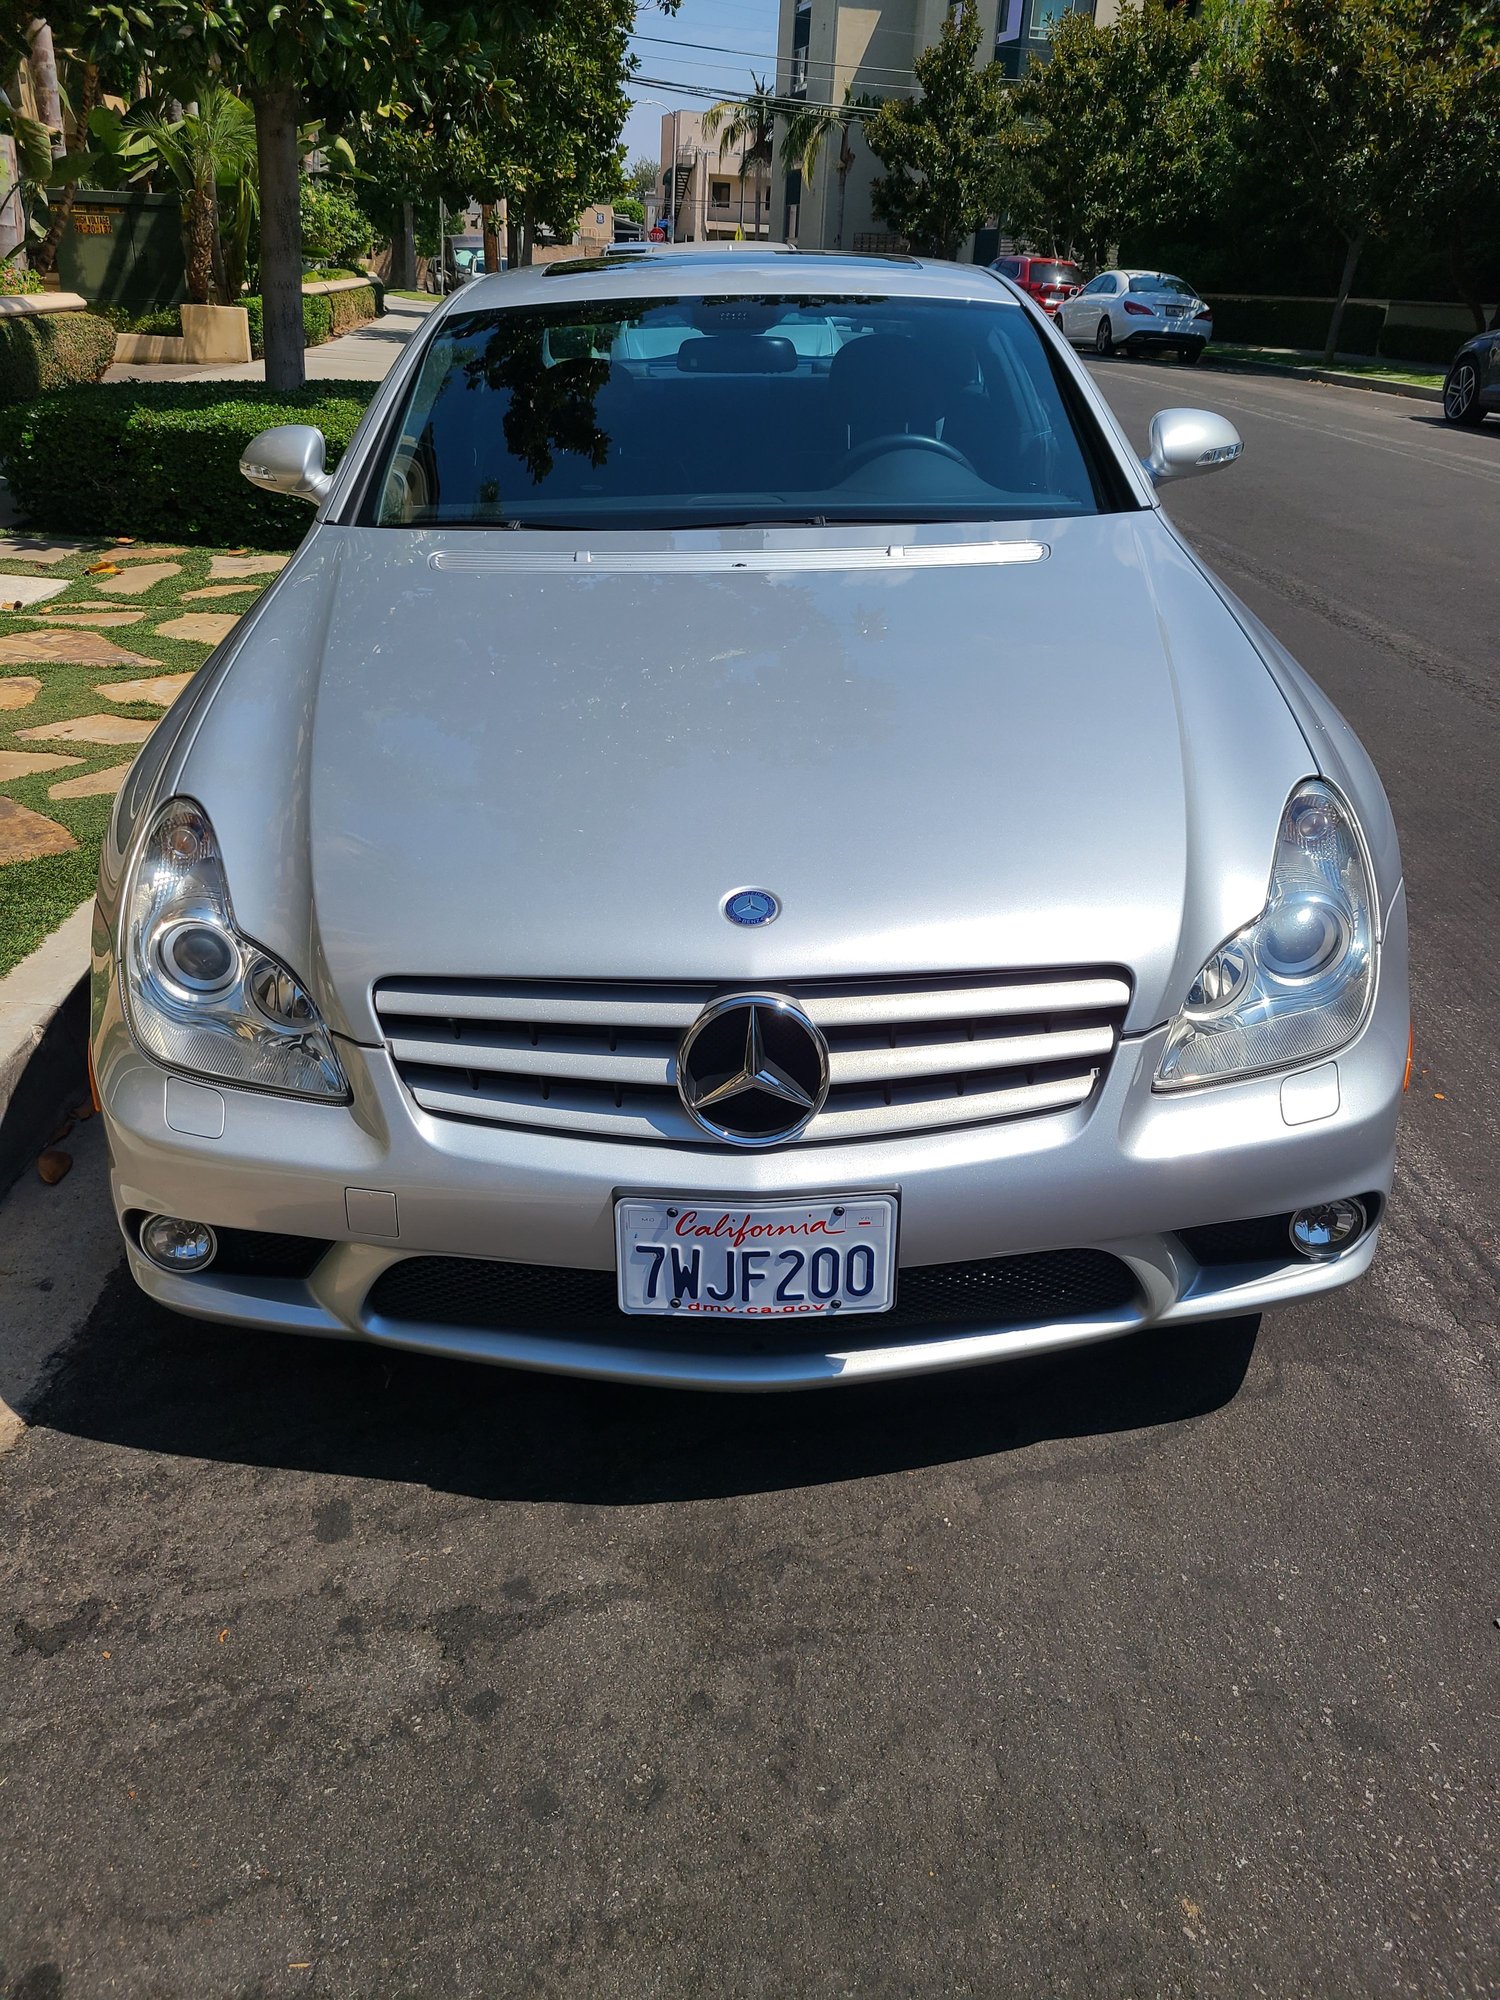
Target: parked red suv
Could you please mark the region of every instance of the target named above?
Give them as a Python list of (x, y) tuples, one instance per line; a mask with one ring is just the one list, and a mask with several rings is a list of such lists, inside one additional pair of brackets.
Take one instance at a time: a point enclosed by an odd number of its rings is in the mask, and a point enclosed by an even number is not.
[(1031, 295), (1049, 315), (1055, 314), (1060, 303), (1079, 289), (1082, 283), (1082, 271), (1072, 262), (1027, 255), (998, 257), (989, 267), (1015, 282)]

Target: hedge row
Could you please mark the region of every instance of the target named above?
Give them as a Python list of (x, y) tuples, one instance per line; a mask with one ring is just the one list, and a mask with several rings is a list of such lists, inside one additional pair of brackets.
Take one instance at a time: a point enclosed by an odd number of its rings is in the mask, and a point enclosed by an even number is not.
[(286, 393), (255, 383), (187, 382), (121, 383), (64, 391), (0, 415), (0, 453), (18, 509), (32, 528), (81, 535), (129, 535), (141, 538), (278, 548), (295, 546), (312, 518), (307, 504), (252, 487), (237, 471), (240, 454), (254, 434), (279, 423), (311, 423), (323, 431), (332, 465), (347, 445), (377, 385), (365, 382), (325, 381)]
[(1446, 367), (1471, 335), (1457, 330), (1398, 324), (1382, 328), (1377, 351), (1384, 358)]
[[(373, 285), (368, 284), (339, 293), (304, 293), (302, 299), (304, 342), (307, 347), (319, 345), (376, 315), (379, 308)], [(264, 326), (263, 303), (259, 296), (249, 296), (240, 301), (248, 311), (252, 357), (261, 358), (264, 353)]]
[[(1221, 342), (1322, 351), (1333, 306), (1330, 300), (1217, 297), (1210, 300), (1214, 315), (1214, 338)], [(1374, 354), (1385, 316), (1384, 306), (1351, 303), (1346, 306), (1340, 334), (1340, 350), (1352, 354)]]
[(98, 383), (114, 357), (115, 331), (109, 321), (83, 311), (20, 316), (0, 320), (0, 405), (24, 403), (41, 394), (74, 385)]

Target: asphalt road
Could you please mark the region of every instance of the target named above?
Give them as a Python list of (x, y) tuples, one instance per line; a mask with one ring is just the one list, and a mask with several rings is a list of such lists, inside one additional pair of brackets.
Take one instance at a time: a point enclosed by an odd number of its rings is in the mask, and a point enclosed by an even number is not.
[(1414, 933), (1419, 1061), (1385, 1252), (1362, 1288), (1267, 1320), (915, 1386), (751, 1402), (641, 1394), (201, 1329), (147, 1308), (116, 1273), (40, 1390), (26, 1386), (30, 1363), (77, 1319), (111, 1260), (94, 1135), (62, 1190), (22, 1189), (7, 1209), (10, 1324), (0, 1343), (0, 1391), (27, 1421), (0, 1466), (0, 1996), (38, 2000), (83, 1996), (912, 1995), (1475, 1995), (1499, 1993), (1500, 1385), (1497, 1319), (1500, 713), (1500, 431), (1448, 434), (1424, 406), (1350, 392), (1114, 362), (1100, 376), (1138, 440), (1154, 407), (1200, 400), (1231, 414), (1248, 442), (1241, 466), (1174, 494), (1177, 519), (1350, 713), (1382, 767), (1404, 832)]

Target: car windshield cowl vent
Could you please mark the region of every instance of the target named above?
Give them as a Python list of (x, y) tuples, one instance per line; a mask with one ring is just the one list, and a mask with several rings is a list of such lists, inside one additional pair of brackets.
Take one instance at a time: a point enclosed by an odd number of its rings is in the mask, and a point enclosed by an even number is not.
[[(800, 1145), (887, 1137), (1075, 1108), (1092, 1097), (1117, 1045), (1131, 987), (1123, 974), (1109, 969), (877, 981), (773, 981), (769, 988), (796, 1001), (828, 1042), (829, 1090), (823, 1106), (795, 1142)], [(683, 1036), (710, 1003), (735, 989), (711, 985), (662, 985), (397, 978), (376, 987), (375, 1006), (395, 1068), (418, 1105), (435, 1115), (644, 1143), (701, 1146), (720, 1144), (689, 1115), (677, 1094), (677, 1051)]]

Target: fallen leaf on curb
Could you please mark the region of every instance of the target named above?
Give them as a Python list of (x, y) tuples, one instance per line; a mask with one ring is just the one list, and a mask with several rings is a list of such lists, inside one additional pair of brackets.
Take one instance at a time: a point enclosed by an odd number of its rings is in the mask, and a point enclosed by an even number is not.
[(134, 543), (137, 538), (133, 537), (118, 536), (111, 539), (118, 546), (128, 546)]
[(72, 1165), (72, 1156), (67, 1152), (49, 1148), (37, 1158), (37, 1171), (44, 1184), (55, 1185), (67, 1175)]
[(230, 1628), (224, 1628), (217, 1634), (217, 1642), (222, 1645), (227, 1639)]

